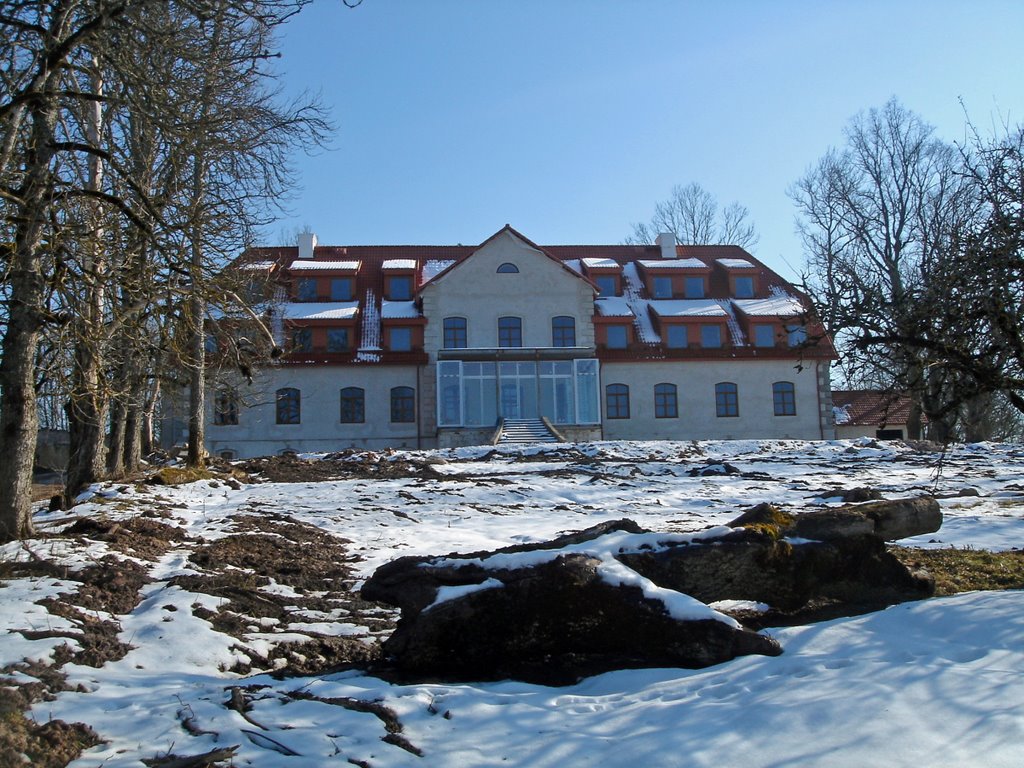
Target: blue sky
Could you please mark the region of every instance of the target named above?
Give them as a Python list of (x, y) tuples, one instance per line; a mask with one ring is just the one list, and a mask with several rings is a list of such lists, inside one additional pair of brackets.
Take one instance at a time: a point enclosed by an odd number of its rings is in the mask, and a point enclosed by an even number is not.
[(787, 188), (831, 146), (841, 145), (849, 117), (895, 96), (950, 141), (964, 139), (964, 108), (984, 132), (1001, 116), (1024, 122), (1024, 1), (912, 2), (900, 0), (736, 2), (644, 0), (367, 0), (351, 11), (338, 0), (319, 0), (287, 24), (282, 39), (281, 84), (289, 94), (305, 89), (322, 95), (337, 128), (329, 151), (295, 156), (301, 186), (289, 203), (290, 214), (266, 231), (266, 244), (282, 244), (307, 224), (324, 244), (476, 244), (508, 223), (541, 245), (622, 243), (635, 221), (646, 221), (675, 184), (698, 182), (725, 203), (735, 200), (747, 206), (762, 239), (753, 254), (791, 279), (804, 263)]

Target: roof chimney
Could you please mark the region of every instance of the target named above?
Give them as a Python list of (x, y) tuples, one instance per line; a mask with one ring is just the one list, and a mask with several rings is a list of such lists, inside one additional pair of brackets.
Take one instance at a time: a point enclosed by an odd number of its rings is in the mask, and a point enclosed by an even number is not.
[(655, 242), (661, 248), (661, 257), (664, 259), (676, 259), (676, 239), (674, 233), (669, 233), (662, 233), (658, 235)]
[(317, 245), (317, 238), (315, 234), (309, 231), (305, 231), (298, 234), (298, 258), (303, 259), (314, 259), (314, 251)]

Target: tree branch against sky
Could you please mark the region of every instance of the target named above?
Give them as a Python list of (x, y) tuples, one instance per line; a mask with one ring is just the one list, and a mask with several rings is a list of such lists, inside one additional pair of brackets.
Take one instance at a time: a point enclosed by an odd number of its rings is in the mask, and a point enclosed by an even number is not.
[(717, 199), (700, 185), (694, 182), (685, 186), (675, 185), (667, 199), (656, 203), (654, 214), (649, 223), (634, 223), (632, 234), (625, 239), (626, 244), (653, 244), (658, 234), (673, 233), (678, 243), (693, 245), (722, 244), (736, 245), (751, 251), (759, 240), (755, 227), (749, 220), (749, 210), (736, 201), (720, 209)]

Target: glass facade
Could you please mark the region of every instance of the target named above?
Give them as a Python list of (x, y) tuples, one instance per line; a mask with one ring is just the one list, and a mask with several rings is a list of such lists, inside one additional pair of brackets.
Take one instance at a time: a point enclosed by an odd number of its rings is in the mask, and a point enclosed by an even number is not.
[(438, 424), (443, 427), (482, 427), (495, 425), (499, 418), (522, 419), (545, 417), (555, 424), (597, 424), (601, 418), (598, 409), (598, 361), (591, 359), (578, 360), (476, 362), (460, 361), (439, 361), (438, 366)]

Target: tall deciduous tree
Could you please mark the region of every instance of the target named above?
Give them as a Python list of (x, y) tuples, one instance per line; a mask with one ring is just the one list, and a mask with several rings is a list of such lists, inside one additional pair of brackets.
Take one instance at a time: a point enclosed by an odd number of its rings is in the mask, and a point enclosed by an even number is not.
[[(325, 127), (319, 108), (305, 99), (283, 106), (267, 83), (273, 29), (309, 0), (67, 0), (0, 3), (0, 205), (7, 248), (2, 255), (4, 309), (0, 377), (0, 541), (31, 534), (31, 470), (37, 434), (36, 377), (41, 350), (46, 350), (47, 372), (67, 376), (75, 445), (69, 494), (101, 473), (110, 381), (129, 380), (136, 394), (141, 389), (130, 363), (155, 356), (131, 342), (130, 328), (178, 323), (202, 341), (204, 297), (219, 259), (240, 248), (254, 224), (265, 221), (288, 182), (287, 152), (299, 142), (318, 143)], [(114, 418), (140, 423), (138, 397), (134, 417), (128, 408)], [(201, 380), (202, 354), (190, 359)]]
[(919, 431), (920, 409), (925, 412), (938, 439), (945, 438), (960, 396), (951, 385), (951, 370), (910, 339), (934, 336), (933, 308), (925, 302), (936, 274), (956, 250), (957, 242), (974, 223), (978, 208), (974, 190), (963, 174), (960, 155), (956, 148), (935, 138), (932, 127), (893, 99), (884, 106), (855, 116), (846, 129), (846, 147), (828, 152), (790, 191), (800, 215), (798, 219), (808, 262), (805, 284), (845, 360), (847, 375), (911, 391), (918, 408), (911, 417), (911, 432)]
[(754, 226), (749, 220), (749, 210), (735, 201), (720, 209), (717, 199), (700, 185), (694, 182), (684, 186), (678, 185), (673, 188), (668, 199), (657, 203), (650, 223), (633, 223), (633, 233), (625, 239), (627, 244), (651, 244), (660, 233), (674, 233), (677, 242), (694, 245), (721, 244), (737, 245), (749, 250), (755, 246), (759, 239)]

